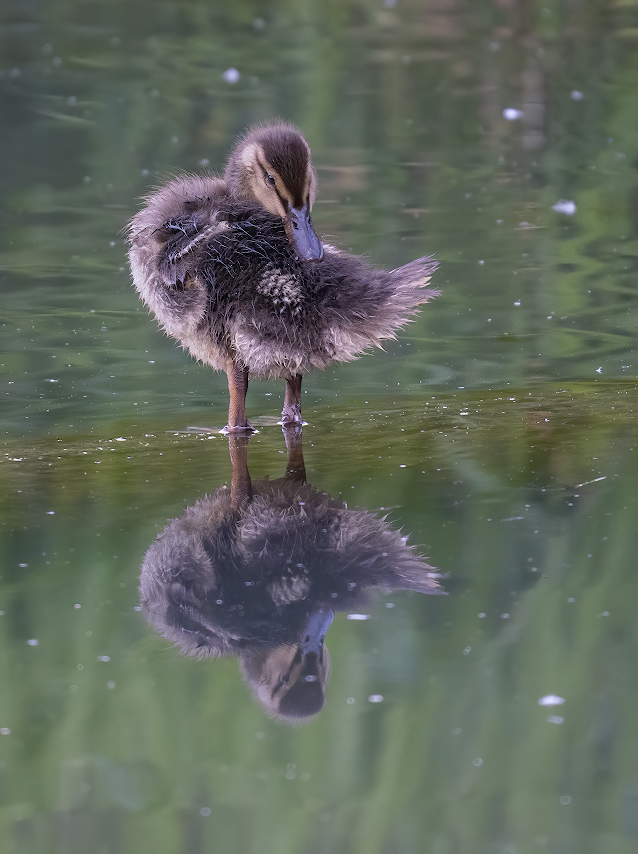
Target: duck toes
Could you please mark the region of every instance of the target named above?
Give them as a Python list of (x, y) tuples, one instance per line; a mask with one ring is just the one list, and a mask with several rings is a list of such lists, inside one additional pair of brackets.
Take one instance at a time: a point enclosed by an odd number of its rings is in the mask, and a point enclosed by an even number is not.
[(239, 140), (228, 161), (223, 178), (187, 175), (176, 178), (146, 199), (146, 206), (131, 219), (128, 229), (130, 267), (136, 289), (168, 335), (177, 339), (196, 359), (227, 373), (230, 396), (228, 431), (250, 431), (244, 404), (250, 375), (287, 380), (281, 424), (302, 424), (300, 395), (303, 374), (334, 361), (349, 361), (394, 335), (423, 304), (439, 293), (425, 287), (438, 264), (428, 256), (389, 272), (373, 268), (361, 258), (341, 252), (317, 238), (310, 216), (317, 188), (309, 144), (293, 125), (279, 123), (254, 128)]

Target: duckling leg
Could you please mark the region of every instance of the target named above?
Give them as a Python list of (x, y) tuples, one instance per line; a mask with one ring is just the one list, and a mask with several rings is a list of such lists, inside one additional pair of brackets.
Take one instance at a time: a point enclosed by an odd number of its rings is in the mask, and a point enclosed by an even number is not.
[(284, 480), (300, 484), (306, 484), (306, 472), (303, 454), (302, 439), (302, 429), (300, 425), (286, 425), (282, 427), (286, 444), (288, 458)]
[(232, 432), (249, 431), (253, 429), (246, 419), (245, 400), (248, 387), (248, 369), (237, 364), (233, 358), (229, 357), (226, 363), (230, 400), (227, 431)]
[(301, 373), (286, 379), (286, 389), (281, 422), (282, 426), (293, 425), (302, 425), (301, 408), (300, 400), (302, 376)]
[(251, 436), (235, 435), (228, 436), (229, 444), (229, 449), (232, 467), (231, 496), (231, 505), (236, 510), (241, 510), (252, 498), (252, 484), (247, 465), (247, 449)]

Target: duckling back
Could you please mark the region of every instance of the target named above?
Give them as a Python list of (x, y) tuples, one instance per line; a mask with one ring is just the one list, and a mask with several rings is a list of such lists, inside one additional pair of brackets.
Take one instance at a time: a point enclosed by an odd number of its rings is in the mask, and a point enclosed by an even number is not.
[(439, 292), (425, 288), (438, 264), (427, 256), (393, 271), (376, 270), (363, 260), (326, 245), (322, 262), (299, 259), (280, 219), (255, 204), (231, 198), (222, 180), (190, 177), (177, 179), (148, 200), (148, 205), (131, 222), (131, 266), (136, 287), (167, 333), (181, 342), (193, 356), (217, 369), (223, 369), (230, 354), (253, 374), (267, 377), (288, 376), (324, 367), (332, 361), (349, 361), (396, 333), (419, 308)]

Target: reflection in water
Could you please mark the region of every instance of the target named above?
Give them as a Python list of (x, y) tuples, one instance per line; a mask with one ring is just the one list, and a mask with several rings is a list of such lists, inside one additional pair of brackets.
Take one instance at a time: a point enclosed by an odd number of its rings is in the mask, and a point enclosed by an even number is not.
[(323, 707), (331, 660), (323, 640), (336, 611), (347, 611), (365, 604), (369, 587), (440, 594), (439, 575), (385, 520), (363, 510), (354, 510), (306, 483), (300, 428), (285, 428), (289, 460), (284, 478), (252, 482), (247, 467), (247, 438), (229, 436), (233, 475), (230, 489), (224, 486), (202, 499), (167, 526), (147, 552), (142, 567), (140, 589), (145, 618), (163, 636), (175, 642), (185, 654), (198, 657), (238, 656), (244, 677), (255, 697), (273, 718), (289, 721), (311, 717)]

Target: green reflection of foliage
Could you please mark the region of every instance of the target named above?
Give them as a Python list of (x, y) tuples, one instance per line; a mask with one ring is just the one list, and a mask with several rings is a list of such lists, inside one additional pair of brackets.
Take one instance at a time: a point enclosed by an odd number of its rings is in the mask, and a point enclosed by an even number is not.
[[(334, 665), (327, 706), (315, 723), (302, 730), (282, 730), (252, 704), (234, 661), (198, 662), (180, 657), (147, 628), (134, 608), (137, 566), (162, 521), (228, 478), (230, 469), (224, 438), (156, 432), (148, 436), (132, 425), (114, 424), (86, 443), (53, 440), (6, 445), (10, 461), (3, 464), (3, 640), (0, 667), (11, 689), (1, 692), (0, 722), (13, 730), (2, 742), (7, 779), (4, 834), (26, 821), (35, 834), (45, 833), (53, 814), (66, 826), (70, 845), (90, 834), (121, 851), (135, 850), (141, 837), (168, 854), (194, 838), (228, 851), (369, 851), (471, 848), (477, 839), (522, 844), (532, 835), (559, 838), (568, 826), (583, 841), (610, 827), (622, 852), (624, 827), (615, 806), (631, 790), (633, 767), (627, 754), (638, 687), (632, 674), (635, 529), (635, 386), (598, 383), (595, 388), (550, 385), (531, 397), (527, 391), (438, 395), (425, 406), (405, 398), (386, 411), (372, 401), (366, 419), (354, 400), (318, 414), (305, 460), (314, 483), (356, 504), (385, 508), (450, 576), (445, 601), (394, 593), (392, 612), (377, 603), (372, 622), (359, 625), (338, 619), (328, 637)], [(278, 476), (283, 463), (277, 431), (264, 431), (252, 444), (251, 471)], [(542, 709), (536, 700), (549, 692), (567, 698), (559, 709)], [(560, 727), (545, 720), (551, 712), (566, 717)], [(374, 692), (386, 697), (378, 707), (365, 701)], [(558, 800), (570, 795), (572, 814)], [(352, 440), (363, 450), (354, 458)]]
[[(1, 10), (1, 122), (0, 272), (4, 317), (2, 378), (12, 382), (3, 408), (9, 461), (2, 464), (0, 723), (13, 731), (0, 739), (0, 835), (7, 850), (80, 852), (107, 845), (111, 851), (372, 852), (539, 851), (591, 851), (630, 852), (636, 827), (635, 729), (635, 390), (632, 385), (567, 381), (635, 375), (636, 161), (638, 156), (636, 2), (593, 0), (577, 4), (399, 1), (393, 9), (378, 2), (86, 2), (55, 0), (39, 7), (15, 3)], [(184, 661), (148, 632), (135, 608), (137, 566), (158, 525), (229, 476), (221, 440), (172, 434), (189, 423), (223, 424), (227, 404), (225, 386), (159, 336), (129, 287), (120, 230), (149, 187), (173, 170), (220, 169), (234, 137), (248, 124), (277, 115), (298, 122), (313, 147), (321, 191), (314, 218), (322, 232), (390, 267), (430, 251), (443, 261), (436, 282), (445, 292), (387, 352), (309, 379), (311, 427), (307, 461), (314, 483), (359, 505), (385, 508), (451, 577), (446, 602), (403, 596), (363, 627), (338, 620), (328, 637), (335, 664), (325, 711), (308, 730), (280, 731), (251, 704), (234, 663)], [(281, 439), (266, 431), (250, 448), (256, 473), (279, 475)], [(564, 725), (549, 724), (536, 699), (554, 691), (566, 697)], [(504, 122), (502, 109), (540, 103), (541, 124)], [(252, 388), (249, 403), (258, 414), (277, 412), (268, 384)], [(550, 210), (559, 197), (576, 201), (573, 220)], [(231, 65), (243, 75), (234, 87), (221, 78)], [(387, 698), (377, 707), (364, 699), (377, 691)]]

